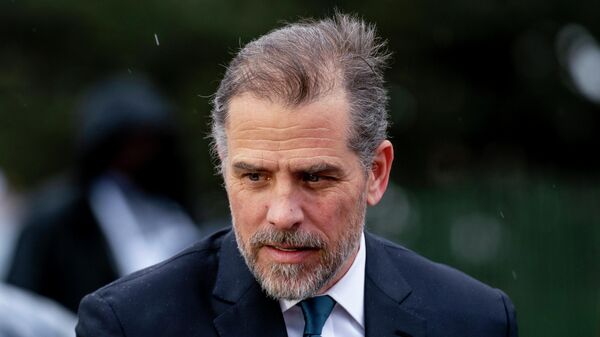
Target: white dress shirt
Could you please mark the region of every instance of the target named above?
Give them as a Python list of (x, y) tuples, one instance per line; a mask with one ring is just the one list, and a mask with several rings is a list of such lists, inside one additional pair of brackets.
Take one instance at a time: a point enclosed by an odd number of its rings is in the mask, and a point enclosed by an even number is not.
[[(334, 309), (325, 323), (322, 332), (322, 337), (364, 337), (364, 291), (365, 269), (366, 254), (365, 245), (365, 238), (363, 232), (360, 242), (359, 250), (350, 268), (344, 276), (332, 287), (322, 295), (330, 295), (336, 302)], [(284, 318), (288, 337), (302, 337), (304, 329), (304, 318), (298, 301), (280, 300), (279, 302)]]

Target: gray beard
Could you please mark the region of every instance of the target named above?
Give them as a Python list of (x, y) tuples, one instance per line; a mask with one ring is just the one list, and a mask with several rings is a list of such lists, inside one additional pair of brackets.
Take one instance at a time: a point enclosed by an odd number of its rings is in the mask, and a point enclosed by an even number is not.
[[(250, 270), (267, 295), (274, 299), (301, 300), (317, 295), (320, 290), (335, 278), (344, 264), (358, 248), (364, 225), (364, 217), (366, 208), (363, 203), (357, 207), (365, 207), (358, 215), (351, 219), (347, 229), (336, 241), (329, 244), (317, 234), (300, 230), (284, 231), (276, 230), (269, 227), (259, 230), (247, 241), (241, 238), (234, 220), (233, 226), (238, 248)], [(303, 263), (293, 264), (273, 263), (266, 266), (258, 264), (258, 252), (263, 245), (275, 243), (318, 248), (321, 253), (319, 261), (314, 266)]]

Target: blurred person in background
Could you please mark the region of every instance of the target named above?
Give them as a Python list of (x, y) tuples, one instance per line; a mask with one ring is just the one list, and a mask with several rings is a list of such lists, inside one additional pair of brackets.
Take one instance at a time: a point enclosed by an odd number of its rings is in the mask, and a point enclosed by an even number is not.
[[(0, 282), (0, 337), (73, 337), (76, 320), (75, 315), (60, 305), (51, 300), (24, 290)], [(18, 220), (21, 202), (20, 195), (13, 192), (9, 179), (0, 171), (0, 276), (3, 276), (18, 232)]]
[(77, 167), (74, 176), (69, 181), (52, 185), (39, 194), (31, 204), (19, 238), (7, 277), (7, 282), (50, 298), (75, 311), (81, 298), (87, 293), (119, 277), (158, 262), (172, 255), (200, 237), (199, 230), (191, 219), (187, 201), (184, 167), (179, 151), (173, 109), (146, 79), (126, 75), (111, 79), (92, 88), (84, 98), (78, 111)]

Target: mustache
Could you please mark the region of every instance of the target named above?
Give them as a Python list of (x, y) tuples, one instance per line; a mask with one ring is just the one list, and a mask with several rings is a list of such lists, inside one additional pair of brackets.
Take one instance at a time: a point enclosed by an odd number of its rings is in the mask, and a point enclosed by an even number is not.
[(258, 231), (250, 238), (249, 243), (253, 248), (259, 248), (268, 245), (280, 245), (318, 249), (324, 248), (326, 245), (326, 241), (319, 234), (302, 230), (284, 231), (269, 228), (265, 229), (262, 229)]

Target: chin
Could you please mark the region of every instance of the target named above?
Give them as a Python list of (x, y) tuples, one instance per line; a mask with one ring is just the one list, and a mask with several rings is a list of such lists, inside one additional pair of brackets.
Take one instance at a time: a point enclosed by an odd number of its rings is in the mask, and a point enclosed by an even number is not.
[(257, 280), (265, 292), (268, 296), (275, 299), (300, 300), (317, 295), (335, 276), (339, 268), (334, 268), (330, 265), (323, 264), (318, 261), (311, 262), (297, 263), (292, 264), (286, 263), (261, 263), (256, 265), (252, 270)]

